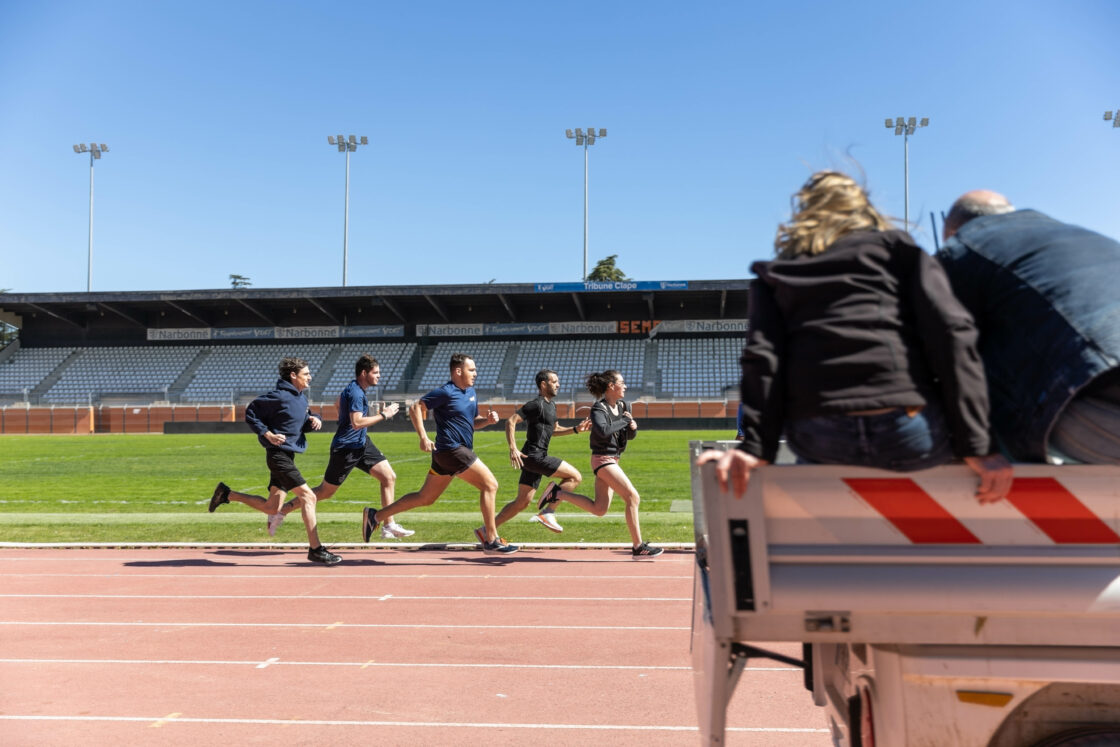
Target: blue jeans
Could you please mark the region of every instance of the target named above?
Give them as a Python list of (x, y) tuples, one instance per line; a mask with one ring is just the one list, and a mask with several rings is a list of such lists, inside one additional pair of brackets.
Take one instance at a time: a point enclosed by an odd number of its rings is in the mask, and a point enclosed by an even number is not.
[(953, 460), (948, 428), (939, 404), (930, 404), (912, 417), (902, 407), (883, 414), (869, 416), (833, 415), (794, 419), (787, 422), (785, 429), (787, 444), (798, 458), (799, 463), (840, 464), (881, 468), (897, 471), (913, 471), (941, 465)]
[(1052, 428), (1049, 439), (1051, 451), (1064, 458), (1087, 464), (1120, 464), (1120, 373), (1112, 373), (1087, 387), (1068, 404)]

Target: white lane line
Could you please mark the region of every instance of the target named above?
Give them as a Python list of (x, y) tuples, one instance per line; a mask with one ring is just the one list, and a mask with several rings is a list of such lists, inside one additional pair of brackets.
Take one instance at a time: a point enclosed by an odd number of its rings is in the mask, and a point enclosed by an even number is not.
[(505, 625), (489, 624), (467, 625), (405, 623), (401, 624), (339, 623), (272, 623), (260, 622), (238, 623), (208, 622), (80, 621), (0, 621), (0, 626), (77, 626), (100, 627), (165, 627), (204, 628), (211, 627), (244, 628), (342, 628), (365, 629), (455, 629), (478, 630), (550, 630), (567, 631), (586, 630), (609, 631), (689, 631), (690, 626), (614, 626), (560, 625)]
[[(270, 567), (287, 567), (306, 549), (305, 545), (288, 547), (251, 546), (230, 550), (221, 555), (211, 552), (203, 553), (205, 560), (212, 560), (215, 565), (238, 565), (240, 561), (266, 565)], [(147, 566), (159, 561), (170, 563), (187, 560), (199, 561), (198, 557), (186, 558), (181, 555), (169, 557), (144, 556), (153, 549), (166, 548), (170, 542), (146, 548), (137, 543), (138, 553), (132, 556), (110, 557), (72, 553), (56, 557), (39, 557), (33, 556), (11, 557), (0, 554), (0, 562), (28, 562), (38, 564), (48, 561), (72, 563), (78, 560), (85, 562), (110, 562), (116, 564), (139, 563)], [(448, 565), (479, 560), (498, 560), (502, 567), (517, 566), (517, 558), (497, 558), (493, 556), (445, 557), (437, 553), (464, 553), (473, 551), (469, 549), (458, 550), (432, 551), (435, 556), (427, 556), (428, 551), (412, 550), (406, 545), (397, 545), (386, 549), (387, 554), (372, 557), (389, 565), (394, 562), (393, 558), (401, 557), (401, 564), (413, 565), (420, 563), (435, 565)], [(615, 558), (580, 558), (572, 556), (591, 551), (577, 548), (554, 562), (570, 565), (595, 564), (623, 564), (628, 566), (654, 564), (659, 566), (691, 564), (696, 561), (691, 554), (684, 557), (637, 561), (620, 551)], [(334, 549), (359, 552), (363, 556), (372, 555), (372, 546), (335, 543), (330, 546)], [(519, 542), (520, 547), (530, 550), (541, 549)], [(531, 552), (525, 558), (542, 559)], [(268, 557), (251, 554), (269, 552)], [(671, 547), (663, 543), (662, 547)], [(5, 543), (0, 543), (1, 550)]]
[[(178, 717), (166, 722), (165, 717), (99, 716), (0, 715), (0, 721), (67, 721), (90, 722), (163, 722), (167, 724), (223, 724), (297, 726), (344, 726), (503, 729), (669, 732), (698, 732), (698, 726), (655, 725), (569, 724), (528, 723), (415, 722), (399, 721), (341, 720), (287, 719), (211, 718)], [(773, 733), (828, 734), (830, 730), (821, 728), (769, 727), (729, 727), (726, 731), (741, 733)]]
[(117, 594), (10, 594), (0, 593), (0, 598), (65, 599), (126, 599), (149, 600), (161, 599), (182, 600), (276, 600), (291, 601), (296, 599), (309, 600), (384, 601), (388, 599), (414, 601), (476, 601), (480, 602), (503, 601), (549, 601), (572, 602), (693, 602), (692, 598), (642, 597), (570, 597), (470, 595), (460, 596), (358, 595), (308, 595), (298, 594), (276, 595), (163, 595)]
[[(692, 580), (692, 575), (607, 575), (557, 574), (517, 575), (486, 573), (481, 575), (467, 574), (422, 573), (412, 574), (389, 573), (348, 574), (335, 570), (329, 575), (330, 580), (349, 579), (361, 580), (404, 579), (453, 579), (457, 581), (472, 580), (529, 581), (534, 582), (564, 580), (592, 581), (609, 580), (639, 581)], [(265, 580), (280, 579), (309, 579), (308, 573), (289, 574), (261, 573), (256, 574), (240, 573), (148, 573), (137, 571), (133, 573), (116, 572), (112, 573), (4, 573), (1, 578), (116, 578), (123, 579), (164, 578), (203, 578), (213, 582), (231, 579)]]
[[(491, 664), (460, 662), (310, 662), (280, 661), (279, 657), (274, 656), (266, 661), (181, 660), (171, 659), (0, 659), (0, 664), (27, 664), (37, 666), (48, 664), (88, 664), (122, 666), (155, 665), (184, 666), (252, 666), (256, 669), (266, 669), (270, 666), (355, 666), (360, 670), (373, 666), (383, 669), (455, 669), (478, 670), (551, 670), (574, 671), (637, 672), (688, 672), (692, 670), (692, 666), (677, 666), (666, 664), (652, 664), (644, 667), (633, 664)], [(747, 666), (746, 672), (802, 672), (792, 666)]]

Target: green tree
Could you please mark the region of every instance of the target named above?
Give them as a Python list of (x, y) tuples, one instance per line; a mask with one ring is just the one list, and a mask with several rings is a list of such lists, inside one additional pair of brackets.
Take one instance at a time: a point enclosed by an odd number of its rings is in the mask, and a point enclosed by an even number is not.
[(587, 280), (602, 281), (626, 281), (631, 280), (616, 265), (616, 260), (618, 255), (611, 255), (598, 262), (588, 275)]
[(250, 287), (251, 285), (251, 281), (249, 277), (238, 274), (230, 274), (229, 278), (231, 282), (231, 287), (235, 289)]

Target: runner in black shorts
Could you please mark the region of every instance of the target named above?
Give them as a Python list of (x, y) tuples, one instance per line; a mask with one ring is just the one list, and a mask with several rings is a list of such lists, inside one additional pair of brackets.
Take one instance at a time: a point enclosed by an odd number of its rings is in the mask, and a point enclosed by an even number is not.
[[(560, 500), (582, 499), (590, 503), (590, 499), (571, 493), (583, 480), (579, 470), (567, 462), (548, 454), (551, 437), (586, 432), (592, 426), (589, 418), (569, 428), (558, 425), (554, 400), (559, 390), (558, 376), (553, 370), (543, 369), (536, 374), (535, 381), (538, 387), (538, 397), (526, 403), (507, 419), (506, 428), (511, 466), (521, 470), (517, 497), (503, 507), (496, 517), (496, 524), (500, 526), (521, 512), (532, 502), (543, 476), (558, 478), (559, 484), (552, 482), (546, 487), (538, 506), (538, 513), (530, 518), (554, 532), (562, 532), (563, 528), (555, 519), (555, 504)], [(522, 449), (518, 450), (515, 441), (516, 425), (524, 420), (528, 432)]]
[[(411, 421), (420, 439), (420, 450), (433, 454), (431, 468), (420, 490), (409, 494), (379, 511), (367, 506), (363, 511), (363, 538), (366, 542), (380, 523), (400, 512), (434, 503), (457, 476), (480, 491), (480, 507), (485, 527), (475, 533), (486, 554), (512, 554), (520, 549), (498, 536), (494, 522), (494, 504), (498, 483), (490, 470), (473, 452), (473, 430), (498, 422), (498, 414), (490, 410), (484, 417), (478, 414), (477, 396), (473, 386), (478, 371), (471, 356), (457, 353), (450, 358), (450, 381), (430, 392), (413, 404), (409, 411)], [(433, 444), (424, 427), (424, 417), (430, 409), (436, 421), (436, 439)]]
[[(381, 506), (393, 503), (396, 475), (385, 456), (368, 437), (367, 428), (391, 419), (399, 410), (397, 403), (389, 403), (378, 413), (369, 415), (370, 407), (365, 391), (379, 384), (381, 371), (378, 360), (365, 353), (355, 363), (355, 377), (344, 389), (337, 402), (338, 428), (332, 441), (330, 460), (321, 483), (313, 490), (318, 501), (326, 500), (333, 496), (353, 469), (358, 468), (380, 482)], [(382, 539), (390, 539), (410, 536), (415, 533), (390, 520), (381, 529)], [(295, 503), (290, 501), (276, 514), (268, 518), (268, 530), (273, 536), (287, 513), (294, 509)]]
[(266, 463), (270, 471), (269, 494), (267, 498), (233, 491), (223, 482), (219, 482), (210, 500), (209, 511), (213, 512), (220, 506), (233, 500), (270, 515), (277, 514), (288, 492), (293, 495), (292, 505), (301, 505), (310, 546), (308, 560), (334, 566), (342, 559), (323, 547), (317, 533), (316, 496), (294, 464), (294, 455), (306, 451), (305, 431), (321, 429), (321, 420), (310, 414), (306, 393), (312, 378), (306, 361), (298, 358), (283, 358), (278, 365), (279, 379), (274, 390), (254, 400), (246, 409), (245, 420), (266, 450)]

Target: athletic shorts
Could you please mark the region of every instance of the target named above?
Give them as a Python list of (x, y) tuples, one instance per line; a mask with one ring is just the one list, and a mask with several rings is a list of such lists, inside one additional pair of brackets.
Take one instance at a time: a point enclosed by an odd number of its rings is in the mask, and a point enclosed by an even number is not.
[(479, 458), (472, 450), (464, 446), (460, 446), (450, 450), (433, 452), (431, 462), (431, 472), (437, 475), (448, 476), (457, 475), (469, 468)]
[(542, 476), (550, 476), (556, 473), (562, 463), (561, 459), (546, 454), (542, 457), (535, 457), (527, 456), (523, 457), (523, 464), (519, 484), (531, 487), (535, 489), (539, 486)]
[(294, 456), (292, 452), (273, 447), (266, 449), (266, 463), (270, 472), (270, 479), (269, 488), (277, 487), (286, 492), (307, 483), (294, 463)]
[(346, 479), (351, 471), (356, 467), (368, 474), (375, 465), (386, 460), (385, 455), (367, 438), (364, 447), (332, 451), (329, 462), (324, 475), (324, 482), (337, 486), (341, 485)]
[(599, 470), (608, 465), (619, 463), (619, 457), (615, 455), (599, 455), (593, 454), (591, 457), (591, 465), (593, 473), (596, 474)]

